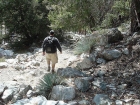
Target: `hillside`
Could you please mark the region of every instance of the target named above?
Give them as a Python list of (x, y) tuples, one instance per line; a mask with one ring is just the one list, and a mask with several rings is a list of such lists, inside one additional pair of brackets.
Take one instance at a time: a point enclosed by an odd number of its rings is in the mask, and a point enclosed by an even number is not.
[[(63, 76), (67, 79), (68, 87), (74, 88), (75, 92), (70, 92), (68, 96), (74, 93), (74, 96), (70, 98), (59, 95), (55, 97), (51, 96), (51, 100), (45, 101), (47, 100), (41, 100), (44, 102), (53, 101), (51, 102), (58, 103), (60, 99), (66, 103), (61, 105), (96, 105), (101, 104), (101, 99), (103, 99), (103, 105), (109, 105), (104, 103), (109, 103), (112, 105), (123, 105), (125, 102), (129, 105), (140, 105), (140, 87), (139, 89), (140, 83), (140, 54), (139, 35), (138, 33), (133, 36), (126, 35), (122, 40), (116, 43), (110, 44), (110, 46), (101, 48), (102, 50), (99, 50), (98, 55), (95, 60), (91, 62), (91, 57), (93, 60), (96, 49), (93, 49), (91, 54), (74, 55), (72, 47), (71, 48), (69, 43), (62, 44), (63, 52), (61, 55), (58, 51), (59, 61), (56, 67), (56, 71), (58, 75)], [(1, 66), (0, 73), (0, 81), (2, 92), (1, 92), (1, 103), (9, 103), (8, 105), (20, 105), (14, 101), (8, 101), (14, 98), (9, 98), (9, 96), (4, 98), (3, 94), (9, 94), (3, 91), (11, 89), (15, 92), (11, 96), (16, 96), (18, 92), (15, 94), (16, 89), (10, 87), (20, 87), (21, 91), (25, 87), (25, 92), (20, 99), (28, 97), (28, 103), (31, 105), (35, 102), (31, 102), (32, 98), (37, 96), (33, 94), (30, 96), (28, 96), (27, 93), (31, 89), (33, 93), (37, 93), (37, 86), (40, 80), (44, 75), (44, 74), (48, 74), (45, 56), (42, 56), (42, 49), (41, 48), (34, 50), (37, 52), (31, 53), (20, 54), (15, 58), (11, 60), (7, 59), (8, 66)], [(114, 58), (113, 59), (109, 57), (111, 55), (106, 55), (109, 60), (105, 60), (105, 56), (102, 54), (107, 51), (116, 51), (122, 54)], [(129, 39), (129, 42), (134, 42), (128, 45), (127, 43), (126, 39)], [(54, 89), (58, 87), (53, 87), (52, 93), (56, 94)], [(22, 103), (21, 100), (17, 101), (17, 102)], [(16, 104), (11, 104), (11, 102), (14, 102)], [(8, 88), (2, 88), (6, 86)], [(35, 98), (39, 99), (39, 96)], [(41, 101), (37, 101), (38, 104)], [(23, 100), (25, 103), (27, 101)], [(76, 104), (72, 104), (72, 102), (75, 103)], [(55, 105), (54, 103), (50, 105)], [(98, 45), (97, 48), (100, 48)], [(56, 90), (59, 92), (59, 89)], [(62, 94), (66, 92), (64, 91)], [(41, 104), (39, 105), (45, 105)], [(45, 104), (46, 105), (50, 104)]]

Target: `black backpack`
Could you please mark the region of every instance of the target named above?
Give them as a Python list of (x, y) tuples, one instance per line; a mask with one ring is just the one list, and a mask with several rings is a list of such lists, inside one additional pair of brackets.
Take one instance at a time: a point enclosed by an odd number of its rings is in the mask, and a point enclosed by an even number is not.
[(54, 37), (47, 37), (45, 40), (45, 46), (44, 44), (45, 48), (45, 49), (47, 53), (51, 53), (53, 51), (54, 47)]

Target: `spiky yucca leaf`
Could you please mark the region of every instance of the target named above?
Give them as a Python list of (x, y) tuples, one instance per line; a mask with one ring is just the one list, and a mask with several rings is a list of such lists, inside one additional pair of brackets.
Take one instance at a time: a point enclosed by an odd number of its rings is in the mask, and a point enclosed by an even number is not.
[(52, 90), (53, 86), (60, 85), (66, 85), (65, 81), (64, 83), (64, 78), (60, 76), (58, 76), (58, 75), (54, 73), (55, 74), (49, 73), (45, 75), (44, 76), (41, 80), (40, 78), (39, 87), (39, 89), (42, 94), (47, 98), (49, 98), (49, 96)]

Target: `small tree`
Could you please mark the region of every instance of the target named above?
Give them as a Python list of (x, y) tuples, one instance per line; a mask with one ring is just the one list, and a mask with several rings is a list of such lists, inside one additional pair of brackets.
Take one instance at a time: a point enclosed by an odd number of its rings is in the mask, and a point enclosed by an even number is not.
[(25, 41), (23, 42), (25, 46), (30, 46), (33, 42), (37, 43), (45, 37), (49, 29), (49, 25), (50, 23), (47, 16), (48, 16), (49, 11), (46, 7), (47, 4), (41, 0), (1, 0), (0, 3), (0, 12), (1, 18), (0, 20), (4, 21), (7, 28), (10, 34), (11, 33), (15, 33), (23, 38)]
[(131, 33), (133, 33), (137, 31), (140, 31), (140, 6), (139, 8), (140, 4), (140, 0), (132, 0), (131, 5)]
[(85, 31), (85, 29), (92, 30), (97, 26), (100, 25), (104, 18), (106, 14), (110, 9), (111, 8), (114, 1), (115, 0), (54, 0), (49, 0), (53, 9), (54, 10), (50, 12), (49, 17), (49, 18), (51, 22), (51, 26), (55, 28), (62, 28), (69, 31)]

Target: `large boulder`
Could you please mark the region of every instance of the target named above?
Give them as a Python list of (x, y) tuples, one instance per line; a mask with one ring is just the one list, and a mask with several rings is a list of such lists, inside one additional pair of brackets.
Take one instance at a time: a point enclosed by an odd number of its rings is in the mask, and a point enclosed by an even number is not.
[(89, 57), (85, 57), (82, 62), (78, 63), (77, 64), (77, 68), (81, 70), (83, 70), (91, 68), (93, 65), (93, 63)]
[(14, 91), (12, 90), (14, 89), (6, 89), (3, 94), (2, 98), (5, 103), (9, 103), (7, 102), (10, 101), (12, 99)]
[(108, 43), (110, 43), (108, 44), (113, 43), (123, 40), (123, 36), (120, 31), (116, 28), (113, 28), (109, 30), (107, 34), (108, 38)]
[(57, 70), (57, 74), (59, 74), (61, 76), (68, 77), (66, 78), (79, 77), (86, 77), (87, 75), (81, 71), (70, 67), (66, 67), (68, 68), (61, 69), (61, 68)]
[(113, 105), (113, 101), (109, 99), (110, 98), (106, 95), (102, 94), (96, 94), (92, 102), (95, 103), (97, 104), (95, 105)]
[(90, 87), (90, 85), (89, 81), (81, 78), (76, 78), (74, 84), (75, 82), (75, 85), (79, 90), (83, 92), (87, 91)]
[(104, 50), (102, 54), (103, 58), (106, 60), (113, 60), (120, 57), (122, 54), (122, 52), (116, 49), (111, 49), (113, 50)]
[(75, 98), (75, 91), (74, 87), (68, 87), (60, 85), (56, 85), (58, 86), (54, 86), (52, 90), (51, 97), (51, 99), (56, 100), (71, 100)]
[(94, 31), (92, 35), (92, 38), (96, 39), (96, 45), (104, 45), (118, 42), (122, 40), (123, 40), (124, 37), (122, 33), (121, 34), (121, 30), (120, 32), (117, 28), (113, 28), (109, 29), (105, 29), (98, 31)]
[(0, 48), (0, 58), (5, 57), (12, 57), (14, 54), (15, 53), (11, 50), (5, 50)]

